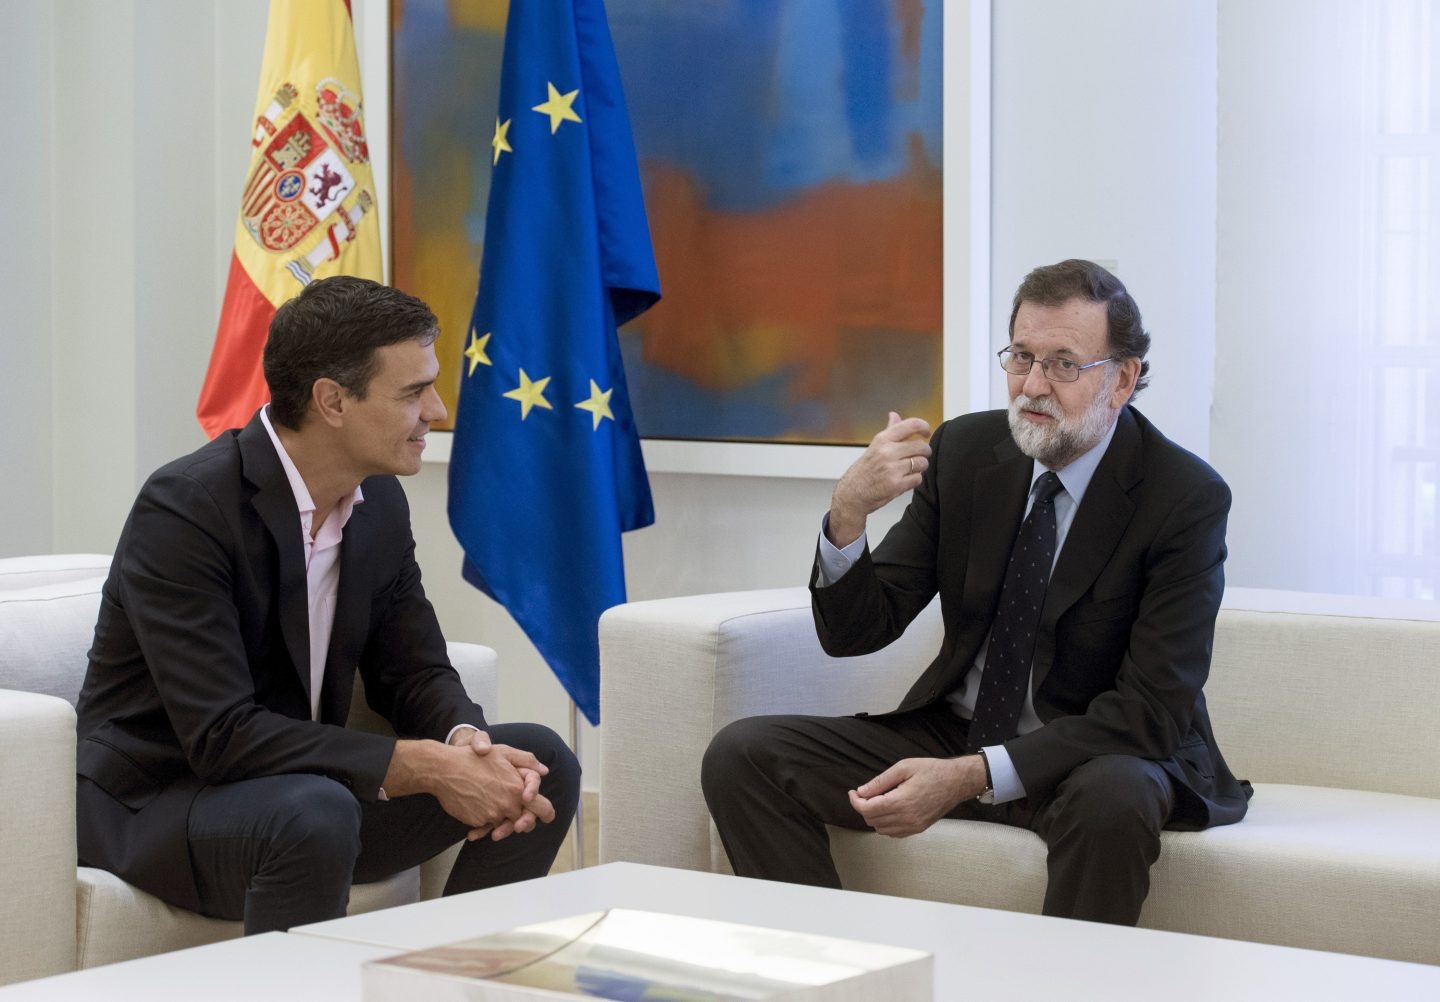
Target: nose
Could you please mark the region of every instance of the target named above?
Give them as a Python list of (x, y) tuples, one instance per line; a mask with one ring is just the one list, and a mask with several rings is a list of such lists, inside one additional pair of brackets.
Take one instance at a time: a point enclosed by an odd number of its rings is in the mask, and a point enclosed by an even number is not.
[(1020, 391), (1029, 397), (1035, 397), (1047, 395), (1051, 392), (1051, 381), (1044, 375), (1041, 363), (1037, 361), (1032, 364), (1030, 371), (1022, 378)]
[(433, 385), (426, 389), (422, 402), (421, 419), (431, 424), (443, 421), (449, 413), (437, 391)]

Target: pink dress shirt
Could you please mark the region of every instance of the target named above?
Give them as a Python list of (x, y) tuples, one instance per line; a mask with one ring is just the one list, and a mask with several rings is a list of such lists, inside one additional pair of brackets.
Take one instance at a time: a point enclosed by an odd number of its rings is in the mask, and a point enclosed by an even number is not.
[(261, 420), (273, 443), (295, 498), (299, 512), (306, 570), (309, 621), (310, 681), (311, 719), (318, 719), (319, 703), (329, 644), (333, 628), (338, 590), (340, 550), (344, 527), (352, 515), (355, 505), (364, 502), (363, 493), (358, 485), (350, 497), (343, 499), (315, 533), (313, 523), (316, 506), (297, 468), (285, 450), (269, 419), (267, 406), (260, 409)]

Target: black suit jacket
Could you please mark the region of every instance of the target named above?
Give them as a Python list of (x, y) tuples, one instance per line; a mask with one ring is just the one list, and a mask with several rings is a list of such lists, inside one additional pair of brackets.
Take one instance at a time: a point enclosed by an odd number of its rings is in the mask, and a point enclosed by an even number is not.
[[(1162, 762), (1179, 791), (1170, 827), (1197, 828), (1237, 821), (1244, 815), (1250, 786), (1235, 780), (1216, 745), (1201, 690), (1208, 675), (1216, 616), (1222, 596), (1229, 488), (1207, 464), (1169, 441), (1132, 406), (1119, 414), (1116, 431), (1075, 514), (1047, 591), (1037, 635), (1032, 674), (1034, 708), (1046, 726), (1004, 743), (1030, 799), (1045, 798), (1077, 766), (1099, 755), (1125, 754)], [(932, 436), (933, 459), (901, 520), (871, 555), (868, 550), (845, 576), (827, 588), (812, 587), (814, 618), (823, 648), (834, 656), (863, 654), (886, 646), (939, 592), (944, 626), (943, 648), (906, 695), (899, 711), (935, 703), (960, 685), (991, 628), (1011, 549), (1023, 517), (1033, 466), (1011, 438), (1004, 410), (962, 416), (941, 425)]]
[(485, 728), (484, 712), (470, 700), (448, 660), (443, 636), (421, 585), (404, 493), (394, 477), (370, 477), (343, 533), (336, 612), (320, 699), (319, 721), (311, 720), (307, 589), (298, 508), (273, 444), (257, 415), (243, 430), (227, 432), (201, 449), (160, 469), (144, 484), (125, 524), (103, 593), (88, 669), (78, 702), (78, 843), (82, 863), (110, 870), (145, 890), (183, 907), (199, 906), (185, 839), (189, 804), (203, 786), (277, 774), (310, 773), (331, 777), (365, 800), (375, 800), (393, 751), (394, 739), (345, 729), (356, 668), (363, 676), (368, 703), (403, 736), (441, 739), (459, 722)]

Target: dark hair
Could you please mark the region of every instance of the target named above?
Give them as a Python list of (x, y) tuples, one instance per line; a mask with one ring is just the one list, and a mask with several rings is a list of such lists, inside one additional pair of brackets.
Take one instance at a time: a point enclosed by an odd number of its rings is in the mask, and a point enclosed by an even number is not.
[(1149, 362), (1144, 360), (1152, 339), (1144, 329), (1139, 308), (1121, 281), (1104, 267), (1086, 260), (1070, 259), (1053, 265), (1037, 267), (1026, 276), (1015, 294), (1009, 325), (1009, 333), (1013, 337), (1015, 319), (1022, 302), (1054, 308), (1076, 297), (1107, 305), (1107, 345), (1111, 356), (1118, 359), (1135, 358), (1141, 360), (1141, 370), (1131, 397), (1138, 395), (1148, 384)]
[(288, 428), (300, 429), (309, 406), (315, 381), (322, 378), (332, 378), (354, 396), (363, 400), (378, 366), (376, 349), (414, 339), (429, 344), (438, 336), (438, 320), (426, 304), (414, 296), (370, 280), (347, 276), (336, 276), (313, 282), (279, 308), (271, 322), (263, 356), (263, 372), (271, 394), (271, 420)]

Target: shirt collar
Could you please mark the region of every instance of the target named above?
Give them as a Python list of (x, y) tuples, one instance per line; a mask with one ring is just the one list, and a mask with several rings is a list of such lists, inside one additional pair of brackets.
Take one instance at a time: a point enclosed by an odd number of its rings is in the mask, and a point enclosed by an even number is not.
[[(308, 532), (309, 528), (309, 516), (313, 516), (316, 506), (300, 473), (285, 449), (271, 422), (268, 412), (270, 408), (268, 404), (260, 408), (259, 416), (274, 446)], [(352, 514), (354, 505), (364, 501), (362, 489), (357, 485), (352, 495), (339, 503), (332, 517), (338, 518), (337, 527), (343, 528)]]
[[(1114, 436), (1118, 423), (1117, 419), (1097, 444), (1060, 470), (1055, 472), (1066, 492), (1078, 506), (1098, 466)], [(1031, 486), (1032, 493), (1036, 482), (1050, 469), (1036, 459), (1033, 463)]]

